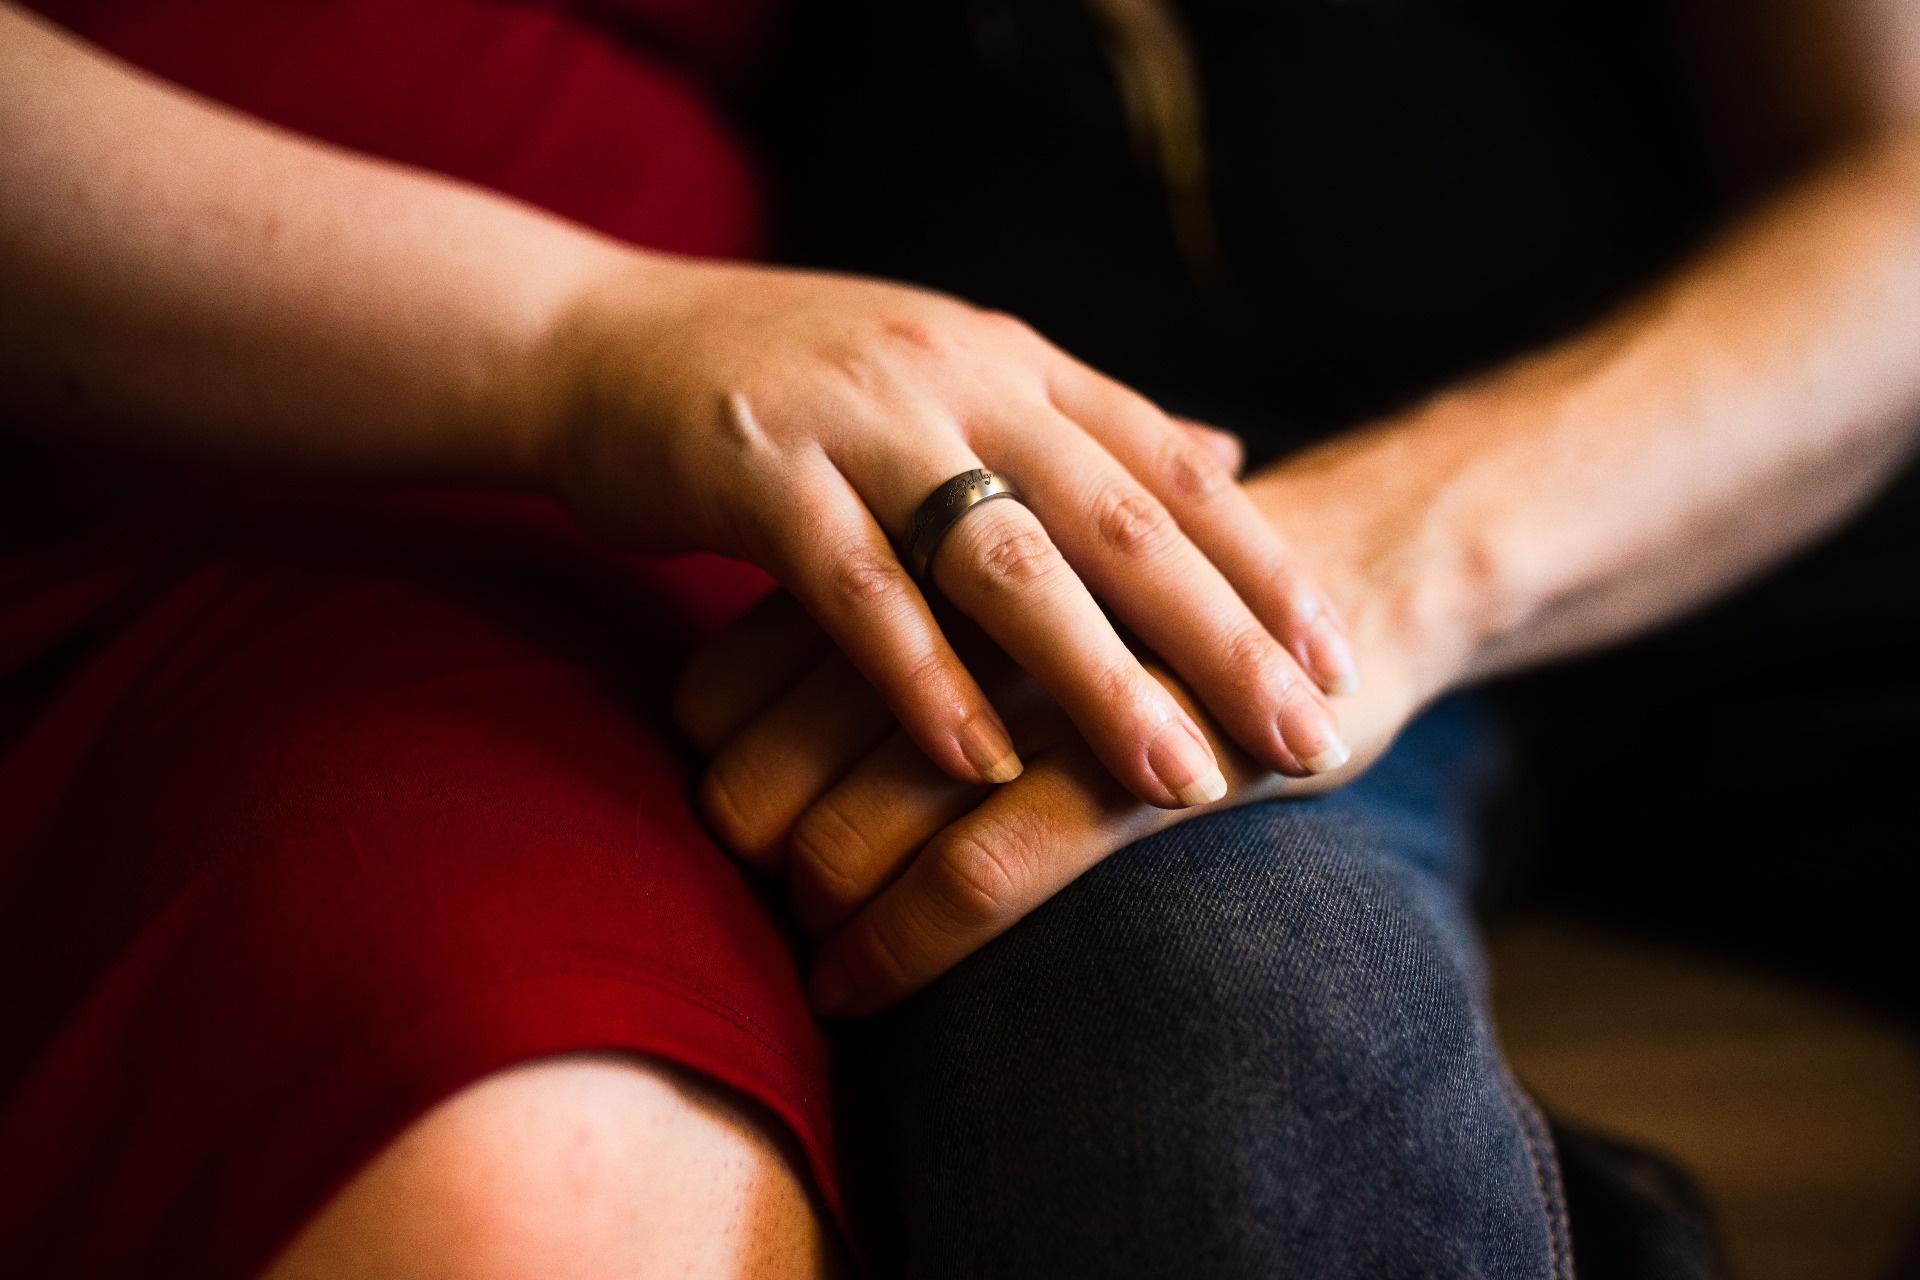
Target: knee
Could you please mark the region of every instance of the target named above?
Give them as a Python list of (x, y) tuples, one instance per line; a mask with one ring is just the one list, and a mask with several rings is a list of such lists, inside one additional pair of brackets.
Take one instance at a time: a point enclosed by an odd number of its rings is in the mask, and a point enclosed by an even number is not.
[(572, 1058), (536, 1063), (499, 1073), (459, 1093), (417, 1121), (339, 1193), (285, 1250), (267, 1279), (437, 1276), (477, 1280), (547, 1274), (588, 1278), (661, 1273), (720, 1277), (827, 1275), (831, 1245), (795, 1165), (781, 1148), (774, 1122), (752, 1114), (719, 1090), (677, 1070), (611, 1058)]
[[(1549, 1181), (1535, 1165), (1530, 1113), (1512, 1093), (1482, 1012), (1471, 950), (1446, 889), (1394, 858), (1368, 829), (1295, 804), (1202, 820), (1121, 852), (927, 993), (902, 1024), (899, 1073), (914, 1143), (908, 1160), (919, 1230), (965, 1236), (965, 1227), (929, 1218), (938, 1202), (963, 1202), (1011, 1232), (1038, 1212), (1048, 1225), (1028, 1246), (1125, 1249), (1112, 1274), (1153, 1274), (1158, 1264), (1224, 1275), (1270, 1274), (1274, 1267), (1329, 1275), (1448, 1274), (1449, 1266), (1422, 1269), (1432, 1249), (1549, 1261)], [(1491, 1263), (1484, 1274), (1545, 1274)]]
[(1460, 935), (1444, 890), (1374, 849), (1364, 828), (1329, 824), (1310, 812), (1274, 807), (1197, 822), (1125, 850), (1093, 871), (935, 989), (916, 1019), (923, 1033), (940, 1039), (951, 1026), (967, 1028), (947, 1049), (991, 1057), (968, 1070), (1021, 1061), (1111, 1077), (1116, 1088), (1147, 1077), (1159, 1091), (1241, 1099), (1276, 1090), (1292, 1104), (1326, 1110), (1375, 1107), (1386, 1095), (1400, 1101), (1423, 1079), (1473, 1071), (1481, 1020), (1470, 944)]

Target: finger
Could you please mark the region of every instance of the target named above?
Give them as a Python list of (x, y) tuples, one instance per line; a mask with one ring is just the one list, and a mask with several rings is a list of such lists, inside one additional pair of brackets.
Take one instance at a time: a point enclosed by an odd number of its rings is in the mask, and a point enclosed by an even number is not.
[(818, 454), (809, 462), (797, 462), (788, 469), (778, 490), (760, 495), (766, 566), (799, 598), (816, 621), (878, 691), (903, 726), (932, 760), (952, 776), (977, 783), (1004, 782), (1017, 774), (1021, 766), (999, 717), (942, 635), (925, 600), (898, 561), (884, 533), (833, 465)]
[[(935, 834), (978, 804), (987, 794), (982, 788), (952, 781), (932, 766), (905, 735), (896, 732), (797, 817), (789, 841), (788, 878), (790, 903), (801, 926), (815, 938), (831, 931), (888, 884)], [(1071, 723), (1032, 678), (1015, 669), (1006, 680), (988, 684), (1024, 759), (1079, 738)]]
[[(1267, 772), (1224, 739), (1214, 740), (1231, 788), (1216, 805), (1179, 811), (1158, 810), (1132, 801), (1079, 738), (1066, 734), (1049, 746), (1029, 749), (1030, 765), (1021, 778), (988, 794), (982, 803), (934, 835), (912, 861), (817, 951), (809, 986), (815, 1010), (829, 1016), (865, 1016), (912, 994), (1018, 921), (1108, 854), (1165, 827), (1212, 810), (1283, 795), (1312, 793), (1326, 786), (1326, 779), (1289, 780)], [(1165, 670), (1154, 672), (1183, 703), (1192, 696)]]
[(745, 862), (773, 875), (785, 871), (788, 833), (801, 812), (895, 729), (895, 718), (877, 691), (839, 652), (831, 652), (802, 679), (724, 745), (703, 775), (696, 794), (700, 813), (719, 843)]
[(1171, 420), (1193, 443), (1210, 454), (1225, 472), (1237, 479), (1243, 470), (1245, 462), (1245, 442), (1235, 433), (1184, 417), (1174, 416)]
[[(931, 575), (948, 601), (975, 622), (1059, 701), (1110, 769), (1140, 798), (1164, 807), (1181, 807), (1215, 798), (1225, 786), (1210, 747), (1190, 716), (1147, 674), (1029, 509), (1015, 502), (993, 501), (976, 504), (951, 525), (932, 556)], [(917, 452), (878, 446), (870, 436), (859, 436), (834, 459), (853, 480), (867, 506), (891, 529), (904, 530), (915, 510), (945, 482), (982, 464), (950, 424), (930, 422), (912, 431), (894, 431), (922, 442)], [(1053, 415), (1064, 429), (1083, 436), (1070, 422)]]
[(904, 733), (895, 733), (796, 818), (788, 841), (787, 892), (796, 920), (810, 937), (823, 937), (900, 873), (915, 853), (940, 830), (972, 809), (988, 794), (986, 788), (952, 779), (934, 767)]
[[(874, 744), (896, 729), (895, 717), (878, 692), (839, 651), (829, 647), (814, 668), (728, 737), (702, 777), (697, 800), (704, 819), (722, 846), (761, 870), (776, 874), (790, 867), (788, 848), (796, 822), (852, 768), (877, 755)], [(1021, 673), (971, 621), (947, 608), (936, 617), (977, 682), (1000, 689)], [(910, 762), (925, 791), (979, 797), (980, 784), (954, 780), (937, 768), (904, 731), (892, 732), (887, 748)], [(999, 711), (1007, 699), (998, 695), (991, 700)]]
[(701, 754), (709, 756), (813, 668), (831, 647), (827, 637), (790, 592), (775, 589), (698, 649), (676, 684), (672, 701), (674, 723)]
[(931, 570), (943, 595), (975, 621), (1058, 701), (1108, 768), (1134, 795), (1156, 805), (1175, 809), (1216, 799), (1226, 786), (1211, 748), (1187, 712), (1147, 673), (1058, 550), (1034, 512), (1018, 502), (998, 501), (979, 504), (954, 524), (935, 553)]
[(993, 433), (992, 450), (1017, 477), (1026, 497), (1080, 575), (1156, 651), (1184, 677), (1233, 738), (1269, 768), (1296, 776), (1335, 767), (1348, 756), (1334, 719), (1317, 687), (1160, 503), (1088, 434), (1063, 418), (1052, 431), (1010, 428)]
[(1064, 751), (1032, 761), (1021, 779), (992, 793), (985, 802), (936, 836), (895, 882), (819, 948), (809, 983), (814, 1009), (828, 1016), (854, 1017), (875, 1012), (914, 992), (1011, 925), (1106, 854), (1176, 819), (1180, 815), (1136, 803), (1087, 751)]
[(1325, 595), (1298, 569), (1284, 541), (1233, 479), (1242, 453), (1234, 440), (1235, 464), (1226, 464), (1214, 430), (1169, 419), (1142, 397), (1083, 366), (1074, 365), (1052, 382), (1054, 401), (1061, 411), (1086, 428), (1127, 471), (1159, 497), (1185, 532), (1223, 574), (1252, 610), (1326, 692), (1343, 696), (1357, 691), (1359, 676), (1344, 625)]

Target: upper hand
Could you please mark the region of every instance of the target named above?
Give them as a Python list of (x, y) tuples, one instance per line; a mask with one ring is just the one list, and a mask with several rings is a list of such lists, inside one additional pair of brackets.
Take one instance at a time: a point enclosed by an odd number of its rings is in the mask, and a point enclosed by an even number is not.
[(1350, 687), (1355, 671), (1337, 618), (1233, 480), (1229, 465), (1148, 402), (1064, 355), (1017, 322), (926, 291), (818, 274), (647, 258), (589, 297), (557, 344), (572, 406), (546, 454), (549, 483), (589, 524), (629, 546), (715, 550), (760, 564), (792, 592), (930, 760), (952, 778), (1004, 782), (1022, 767), (997, 713), (957, 656), (892, 548), (912, 512), (945, 479), (982, 465), (1010, 477), (1026, 503), (991, 502), (968, 514), (939, 548), (931, 570), (940, 592), (1040, 681), (1131, 795), (1173, 808), (1216, 797), (1224, 784), (1194, 716), (1143, 668), (1094, 601), (1095, 592), (1183, 678), (1234, 740), (1265, 768), (1299, 776), (1346, 757), (1320, 687)]

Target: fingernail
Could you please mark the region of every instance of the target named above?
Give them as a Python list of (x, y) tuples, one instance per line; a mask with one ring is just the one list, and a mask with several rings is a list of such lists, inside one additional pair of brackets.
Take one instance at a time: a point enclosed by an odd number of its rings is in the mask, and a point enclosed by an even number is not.
[(1302, 763), (1311, 773), (1318, 774), (1330, 771), (1344, 765), (1351, 757), (1350, 751), (1343, 742), (1336, 737), (1330, 746), (1322, 751), (1303, 758)]
[(1350, 646), (1331, 618), (1324, 613), (1312, 625), (1306, 640), (1307, 666), (1323, 690), (1331, 696), (1344, 696), (1359, 692), (1360, 679)]
[(1226, 793), (1227, 784), (1210, 748), (1188, 724), (1177, 720), (1165, 726), (1149, 748), (1148, 763), (1159, 779), (1185, 808), (1220, 800)]
[(1288, 713), (1283, 716), (1282, 736), (1303, 767), (1313, 774), (1323, 773), (1339, 767), (1348, 761), (1351, 755), (1327, 709), (1315, 700), (1295, 699)]
[(990, 710), (964, 721), (956, 734), (962, 753), (982, 780), (994, 784), (1002, 784), (1017, 778), (1023, 770), (1023, 765), (1015, 751), (1006, 730), (994, 713)]
[(810, 980), (811, 1002), (815, 1011), (824, 1016), (839, 1016), (849, 1005), (851, 998), (851, 986), (843, 966), (837, 959), (829, 955), (817, 959)]

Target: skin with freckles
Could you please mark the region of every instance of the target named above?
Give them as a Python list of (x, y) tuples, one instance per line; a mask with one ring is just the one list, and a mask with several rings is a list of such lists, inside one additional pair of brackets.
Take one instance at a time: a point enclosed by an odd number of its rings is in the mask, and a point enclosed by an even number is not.
[(507, 1070), (458, 1093), (414, 1124), (311, 1221), (266, 1272), (266, 1280), (326, 1280), (362, 1276), (415, 1280), (456, 1276), (484, 1280), (526, 1280), (562, 1275), (577, 1280), (656, 1274), (698, 1280), (767, 1280), (848, 1275), (832, 1235), (811, 1202), (802, 1164), (780, 1139), (780, 1125), (726, 1091), (677, 1069), (634, 1059), (600, 1056), (552, 1059)]

